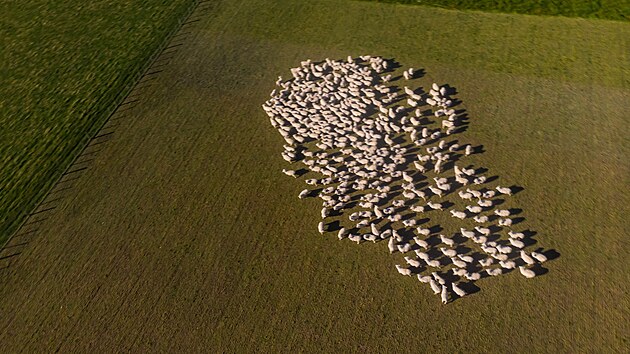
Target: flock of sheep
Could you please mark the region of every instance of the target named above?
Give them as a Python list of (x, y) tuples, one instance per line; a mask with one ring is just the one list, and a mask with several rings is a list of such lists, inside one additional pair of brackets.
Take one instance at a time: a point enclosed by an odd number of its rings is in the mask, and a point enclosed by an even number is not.
[[(511, 187), (491, 186), (492, 180), (483, 175), (484, 170), (462, 165), (461, 160), (477, 150), (470, 145), (460, 145), (452, 137), (463, 130), (466, 116), (454, 108), (458, 103), (450, 94), (450, 88), (434, 83), (428, 92), (404, 86), (402, 92), (390, 82), (401, 80), (408, 85), (418, 76), (413, 69), (406, 69), (400, 77), (392, 77), (395, 62), (379, 57), (364, 56), (345, 60), (326, 59), (318, 63), (307, 60), (291, 70), (292, 78), (286, 81), (279, 77), (270, 99), (262, 105), (272, 124), (286, 141), (282, 155), (287, 162), (299, 164), (300, 168), (282, 171), (287, 175), (297, 177), (308, 174), (306, 182), (310, 187), (299, 193), (299, 198), (320, 197), (323, 203), (318, 229), (319, 233), (335, 232), (340, 240), (347, 239), (358, 243), (386, 241), (390, 253), (402, 253), (405, 264), (395, 266), (400, 275), (416, 276), (420, 282), (429, 284), (435, 294), (440, 294), (443, 303), (466, 295), (471, 284), (480, 278), (496, 276), (516, 269), (527, 278), (537, 276), (532, 267), (547, 260), (542, 253), (524, 251), (531, 235), (511, 229), (517, 209), (498, 209), (497, 204), (514, 192)], [(427, 227), (430, 214), (447, 210), (454, 219), (461, 220), (458, 230), (445, 234), (439, 225)], [(333, 219), (340, 216), (343, 227), (331, 228)], [(450, 197), (454, 198), (461, 207), (456, 209)]]

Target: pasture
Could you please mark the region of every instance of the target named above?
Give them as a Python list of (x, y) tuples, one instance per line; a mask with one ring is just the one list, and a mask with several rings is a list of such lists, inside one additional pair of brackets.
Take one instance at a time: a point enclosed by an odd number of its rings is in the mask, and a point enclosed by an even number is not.
[(85, 3), (80, 1), (47, 2), (34, 0), (7, 3), (3, 16), (6, 24), (3, 45), (6, 54), (3, 61), (6, 66), (0, 91), (3, 113), (0, 117), (0, 162), (0, 245), (5, 242), (53, 185), (92, 135), (101, 128), (104, 121), (127, 94), (152, 55), (163, 43), (177, 23), (189, 10), (193, 0), (164, 1), (151, 0), (140, 3), (112, 0)]
[[(57, 209), (37, 227), (37, 233), (10, 241), (23, 250), (0, 271), (0, 340), (7, 351), (203, 351), (353, 351), (596, 352), (622, 352), (628, 345), (628, 308), (624, 215), (628, 215), (626, 118), (629, 93), (627, 52), (630, 27), (622, 22), (453, 11), (431, 8), (336, 0), (317, 1), (251, 0), (216, 2), (192, 15), (199, 19), (162, 71), (131, 91), (135, 103), (120, 107), (105, 128), (115, 132), (81, 176), (54, 196)], [(297, 200), (304, 183), (283, 175), (282, 140), (261, 108), (278, 75), (289, 76), (288, 69), (303, 59), (343, 58), (365, 54), (380, 55), (425, 71), (422, 87), (434, 81), (454, 86), (470, 117), (470, 127), (460, 138), (485, 149), (470, 162), (488, 168), (502, 180), (525, 188), (511, 198), (526, 218), (522, 226), (536, 231), (541, 248), (556, 250), (561, 256), (545, 265), (549, 273), (531, 280), (514, 273), (480, 281), (481, 292), (445, 305), (416, 280), (398, 275), (384, 244), (356, 244), (317, 233), (321, 203), (313, 199)]]

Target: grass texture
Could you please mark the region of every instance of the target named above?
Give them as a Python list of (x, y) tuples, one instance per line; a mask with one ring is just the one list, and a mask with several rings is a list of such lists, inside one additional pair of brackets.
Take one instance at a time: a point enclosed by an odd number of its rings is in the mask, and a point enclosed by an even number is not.
[(447, 9), (470, 10), (475, 10), (491, 12), (514, 13), (534, 15), (576, 17), (624, 21), (630, 20), (630, 2), (627, 0), (605, 0), (601, 1), (585, 0), (362, 0), (365, 1), (375, 1), (389, 3), (396, 3), (414, 5), (422, 5), (438, 7)]
[(4, 25), (2, 33), (5, 68), (0, 89), (2, 113), (0, 117), (0, 216), (0, 244), (11, 234), (62, 173), (84, 144), (100, 127), (111, 111), (122, 99), (148, 60), (192, 4), (194, 0), (151, 0), (139, 2), (116, 0), (94, 1), (51, 1), (29, 0), (25, 1), (11, 1), (3, 6)]

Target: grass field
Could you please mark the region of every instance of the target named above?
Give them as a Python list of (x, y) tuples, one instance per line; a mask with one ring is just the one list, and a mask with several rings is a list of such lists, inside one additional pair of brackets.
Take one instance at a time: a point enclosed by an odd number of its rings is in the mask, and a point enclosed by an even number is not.
[(163, 1), (155, 0), (136, 2), (113, 0), (90, 2), (77, 1), (49, 2), (38, 0), (29, 0), (5, 5), (3, 43), (5, 68), (1, 86), (2, 108), (0, 141), (0, 245), (14, 231), (56, 180), (86, 142), (100, 127), (111, 111), (124, 97), (151, 55), (190, 7), (192, 0)]
[[(467, 12), (366, 2), (326, 1), (249, 0), (213, 2), (169, 63), (150, 85), (137, 88), (132, 94), (140, 100), (134, 107), (115, 114), (116, 133), (72, 188), (58, 193), (57, 210), (39, 225), (36, 235), (11, 240), (23, 250), (0, 273), (0, 340), (6, 352), (77, 351), (285, 351), (579, 352), (623, 352), (628, 345), (629, 304), (624, 217), (628, 212), (628, 145), (625, 130), (630, 92), (627, 52), (630, 27), (622, 22)], [(460, 138), (486, 149), (474, 160), (507, 182), (526, 188), (511, 199), (524, 211), (524, 227), (536, 230), (539, 246), (559, 251), (560, 257), (548, 263), (549, 273), (529, 281), (515, 273), (480, 282), (481, 292), (443, 307), (427, 287), (397, 274), (383, 244), (359, 246), (316, 234), (320, 203), (315, 200), (298, 201), (297, 194), (305, 184), (282, 175), (281, 139), (260, 108), (278, 77), (305, 58), (341, 58), (364, 53), (394, 58), (404, 65), (427, 70), (423, 86), (432, 81), (454, 85), (471, 118), (470, 127)]]
[(467, 10), (474, 10), (494, 12), (513, 13), (537, 15), (593, 18), (624, 21), (630, 20), (630, 2), (627, 0), (610, 0), (596, 1), (574, 0), (538, 0), (534, 1), (530, 0), (366, 0), (369, 1), (376, 1), (388, 3), (396, 3), (412, 5), (423, 5), (434, 6), (448, 9)]

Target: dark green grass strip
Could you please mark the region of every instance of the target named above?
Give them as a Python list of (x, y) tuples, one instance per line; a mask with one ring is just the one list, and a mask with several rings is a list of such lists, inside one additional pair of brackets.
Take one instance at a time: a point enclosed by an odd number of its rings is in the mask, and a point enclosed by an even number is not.
[(362, 0), (365, 1), (375, 1), (389, 3), (395, 3), (434, 6), (448, 9), (471, 10), (538, 15), (593, 18), (622, 21), (628, 21), (630, 18), (630, 1), (626, 0)]
[(5, 23), (2, 33), (5, 66), (0, 87), (0, 213), (0, 245), (10, 236), (73, 160), (77, 154), (102, 125), (139, 77), (153, 54), (162, 46), (169, 35), (197, 1), (193, 0), (148, 0), (140, 2), (117, 0), (86, 2), (77, 0), (60, 2), (29, 0), (20, 2), (12, 1), (5, 7)]

